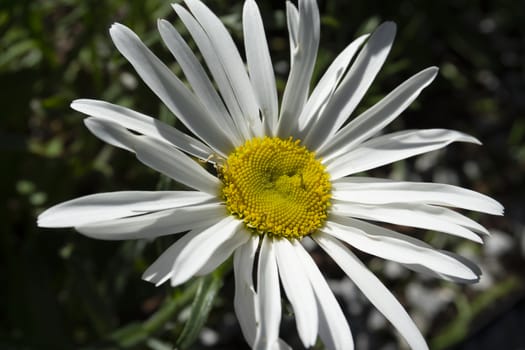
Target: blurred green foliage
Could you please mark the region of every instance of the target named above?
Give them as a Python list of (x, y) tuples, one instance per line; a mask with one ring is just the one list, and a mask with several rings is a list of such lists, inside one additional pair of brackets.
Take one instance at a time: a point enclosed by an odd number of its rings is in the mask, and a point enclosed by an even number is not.
[[(120, 242), (93, 241), (68, 230), (45, 230), (35, 228), (36, 217), (46, 206), (91, 193), (117, 190), (167, 188), (174, 186), (136, 161), (133, 156), (101, 143), (83, 127), (81, 115), (69, 109), (69, 103), (76, 98), (96, 98), (131, 107), (172, 123), (176, 121), (142, 83), (112, 45), (108, 32), (109, 25), (117, 21), (129, 25), (176, 73), (180, 71), (160, 42), (156, 29), (156, 18), (167, 18), (184, 32), (166, 0), (129, 1), (119, 0), (94, 1), (54, 0), (44, 1), (0, 0), (0, 69), (1, 105), (0, 150), (2, 165), (0, 180), (1, 205), (0, 216), (0, 299), (0, 349), (134, 348), (167, 349), (175, 345), (186, 348), (192, 345), (207, 319), (210, 327), (224, 328), (222, 315), (232, 314), (232, 288), (227, 265), (209, 276), (189, 282), (180, 288), (154, 287), (140, 279), (141, 273), (173, 239), (168, 237), (151, 242), (138, 241)], [(322, 15), (321, 49), (315, 76), (319, 76), (336, 55), (359, 33), (367, 32), (386, 19), (398, 23), (398, 36), (388, 61), (361, 107), (369, 106), (411, 75), (432, 64), (441, 67), (440, 77), (391, 128), (447, 127), (473, 134), (484, 142), (484, 149), (457, 144), (439, 160), (439, 166), (452, 169), (459, 184), (494, 196), (505, 204), (508, 215), (504, 218), (481, 217), (482, 224), (508, 232), (515, 239), (520, 239), (517, 227), (524, 224), (525, 209), (523, 205), (525, 158), (525, 29), (522, 22), (525, 2), (517, 0), (452, 0), (436, 2), (398, 1), (350, 1), (326, 0), (319, 3)], [(283, 1), (259, 1), (265, 22), (280, 87), (284, 87), (288, 49)], [(448, 325), (462, 323), (463, 328), (470, 329), (475, 317), (464, 317), (461, 311), (473, 307), (477, 315), (487, 308), (476, 293), (453, 312), (431, 326), (427, 334), (447, 346), (460, 341), (469, 334), (468, 330), (450, 341), (442, 340)], [(242, 28), (240, 22), (241, 1), (213, 0), (208, 4), (224, 17), (236, 40), (241, 44)], [(498, 277), (523, 279), (522, 258), (503, 260), (506, 273)], [(243, 343), (239, 328), (234, 325), (235, 333), (220, 333), (220, 343), (226, 350)], [(522, 287), (518, 281), (513, 288), (490, 290), (491, 303)], [(410, 176), (414, 165), (408, 161), (391, 169)], [(417, 175), (428, 181), (434, 178), (436, 169), (427, 169)], [(402, 281), (392, 287), (398, 291), (406, 281)], [(477, 163), (473, 172), (466, 164)]]

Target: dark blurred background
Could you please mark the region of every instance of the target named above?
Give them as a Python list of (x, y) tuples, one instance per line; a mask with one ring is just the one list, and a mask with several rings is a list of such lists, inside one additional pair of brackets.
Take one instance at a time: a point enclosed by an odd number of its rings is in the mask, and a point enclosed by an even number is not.
[[(37, 229), (36, 216), (45, 208), (62, 201), (97, 192), (124, 190), (150, 190), (174, 187), (137, 161), (133, 155), (101, 143), (84, 128), (81, 115), (68, 107), (75, 98), (95, 98), (125, 105), (173, 124), (177, 122), (146, 87), (113, 46), (107, 30), (115, 20), (131, 27), (177, 74), (181, 72), (161, 42), (155, 27), (157, 18), (167, 18), (185, 33), (166, 0), (85, 0), (0, 0), (0, 159), (2, 164), (0, 174), (0, 349), (147, 349), (196, 348), (230, 349), (246, 347), (232, 311), (233, 289), (229, 263), (210, 276), (194, 280), (179, 288), (155, 287), (141, 280), (140, 275), (173, 238), (148, 241), (111, 242), (90, 240), (70, 230)], [(456, 285), (407, 272), (397, 265), (360, 255), (407, 307), (433, 349), (525, 349), (525, 286), (525, 208), (524, 203), (525, 133), (525, 2), (521, 0), (373, 1), (345, 1), (327, 0), (319, 2), (322, 17), (321, 44), (315, 77), (319, 77), (336, 55), (357, 35), (372, 30), (385, 19), (398, 23), (398, 37), (388, 60), (360, 108), (370, 106), (410, 76), (433, 64), (441, 68), (437, 79), (399, 119), (390, 126), (390, 130), (410, 128), (451, 128), (477, 136), (485, 145), (454, 144), (443, 150), (377, 170), (372, 175), (456, 184), (488, 194), (501, 202), (507, 210), (504, 217), (472, 215), (493, 233), (482, 246), (440, 234), (409, 229), (403, 231), (423, 238), (436, 247), (457, 252), (479, 263), (484, 274), (480, 283), (468, 286)], [(358, 349), (402, 349), (397, 333), (323, 254), (314, 254), (349, 317)], [(283, 1), (259, 1), (281, 91), (286, 80), (289, 54)], [(241, 1), (209, 0), (208, 5), (220, 15), (242, 46)], [(281, 335), (292, 344), (298, 344), (291, 312), (285, 312)]]

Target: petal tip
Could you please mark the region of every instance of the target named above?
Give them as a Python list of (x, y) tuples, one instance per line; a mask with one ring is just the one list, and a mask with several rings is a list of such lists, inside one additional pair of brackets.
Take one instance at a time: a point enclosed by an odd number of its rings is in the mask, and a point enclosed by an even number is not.
[(147, 269), (142, 275), (141, 277), (144, 281), (151, 282), (155, 275), (154, 273), (150, 273)]
[(392, 34), (393, 37), (395, 35), (397, 30), (397, 26), (395, 22), (391, 21), (385, 21), (387, 22), (383, 22), (377, 29), (377, 30), (381, 30)]
[(471, 137), (472, 143), (476, 144), (481, 146), (482, 145), (484, 144), (478, 139), (474, 137)]
[(439, 71), (439, 67), (437, 66), (431, 66), (426, 69), (427, 72), (432, 75), (431, 78), (433, 80), (435, 78)]
[(158, 278), (161, 276), (158, 276), (157, 272), (153, 272), (148, 269), (142, 274), (141, 278), (145, 281), (151, 283), (155, 285), (155, 287), (158, 287), (164, 283), (170, 276), (170, 275), (165, 276), (162, 278)]
[(127, 27), (117, 22), (114, 22), (110, 27), (109, 29), (110, 33), (127, 28)]
[(36, 222), (37, 226), (38, 227), (42, 228), (46, 228), (50, 227), (46, 224), (46, 220), (44, 216), (43, 218), (41, 214), (40, 217), (39, 215)]
[(495, 200), (496, 209), (496, 213), (495, 215), (499, 216), (503, 216), (505, 214), (505, 210), (504, 206), (500, 203), (496, 201)]
[(89, 101), (88, 99), (75, 99), (77, 100), (73, 100), (70, 104), (70, 108), (76, 111), (84, 113), (83, 112), (83, 108), (81, 107), (85, 105), (90, 102)]
[(54, 210), (52, 210), (56, 207), (51, 207), (46, 210), (40, 214), (37, 218), (37, 226), (41, 228), (51, 228), (68, 227), (72, 227), (70, 224), (69, 226), (62, 224), (60, 224), (60, 219), (59, 217), (58, 219), (56, 215), (58, 213)]
[(456, 142), (463, 142), (470, 143), (478, 145), (482, 145), (482, 143), (480, 140), (473, 136), (467, 134), (461, 133), (457, 136)]
[(117, 47), (118, 49), (118, 42), (120, 42), (125, 39), (130, 37), (132, 38), (136, 37), (137, 40), (138, 38), (134, 32), (129, 28), (121, 23), (116, 22), (111, 25), (111, 26), (109, 30), (110, 35), (113, 41)]

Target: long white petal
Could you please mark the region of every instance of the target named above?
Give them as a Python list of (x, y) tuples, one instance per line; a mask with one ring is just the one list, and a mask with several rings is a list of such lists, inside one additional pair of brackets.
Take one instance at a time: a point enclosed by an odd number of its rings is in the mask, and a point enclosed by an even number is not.
[(243, 25), (244, 39), (247, 62), (248, 69), (254, 92), (263, 115), (267, 131), (271, 134), (276, 126), (278, 114), (278, 102), (275, 78), (263, 24), (257, 4), (253, 0), (249, 0), (245, 2), (243, 10)]
[[(310, 82), (317, 55), (320, 36), (320, 24), (319, 11), (315, 0), (303, 0), (299, 2), (299, 18), (297, 34), (291, 36), (296, 36), (296, 42), (291, 42), (291, 67), (283, 97), (277, 135), (284, 138), (294, 135), (297, 128), (297, 120), (302, 111), (309, 92)], [(291, 23), (289, 19), (289, 24), (294, 25), (294, 19), (295, 15), (291, 15)], [(292, 7), (287, 6), (287, 10)], [(291, 29), (292, 33), (295, 29)]]
[(174, 208), (196, 204), (211, 200), (215, 197), (205, 193), (194, 191), (123, 191), (96, 194), (85, 196), (64, 202), (49, 208), (39, 215), (37, 224), (41, 227), (71, 227), (120, 218), (137, 215), (147, 212)]
[[(429, 268), (420, 264), (402, 264), (403, 266), (416, 272), (421, 274), (425, 274), (431, 277), (438, 278), (456, 283), (460, 283), (469, 284), (478, 282), (479, 279), (475, 280), (462, 278), (458, 276), (450, 275), (445, 274)], [(476, 275), (480, 276), (482, 275), (482, 271), (475, 263), (468, 259), (459, 255), (445, 250), (441, 250), (440, 252), (445, 255), (447, 255), (453, 259), (459, 261), (470, 268)]]
[(229, 83), (233, 90), (236, 98), (247, 122), (255, 136), (262, 136), (263, 131), (261, 122), (259, 118), (258, 107), (253, 89), (244, 65), (238, 50), (231, 36), (219, 18), (201, 2), (196, 0), (185, 0), (186, 4), (195, 17), (199, 22), (209, 38), (219, 60), (216, 64), (221, 64), (223, 68)]
[(327, 168), (333, 181), (341, 177), (368, 170), (400, 160), (442, 148), (453, 142), (466, 142), (479, 144), (478, 140), (468, 135), (457, 131), (442, 129), (426, 129), (422, 130), (408, 130), (385, 135), (374, 138), (362, 144), (357, 148), (350, 151), (336, 158), (326, 162)]
[(144, 45), (133, 31), (121, 24), (114, 24), (109, 31), (117, 48), (132, 65), (143, 80), (162, 101), (184, 124), (189, 129), (215, 150), (223, 155), (227, 155), (234, 147), (227, 135), (223, 132), (216, 118), (208, 114), (197, 99), (175, 75)]
[(251, 238), (252, 234), (242, 227), (236, 231), (233, 237), (225, 241), (219, 246), (218, 246), (213, 254), (205, 264), (199, 270), (195, 275), (206, 275), (212, 272), (227, 259), (241, 246), (247, 242)]
[(280, 338), (278, 340), (271, 349), (274, 350), (293, 350), (291, 346), (288, 345), (285, 341)]
[(352, 59), (364, 42), (368, 37), (368, 35), (363, 35), (352, 42), (336, 57), (317, 84), (311, 94), (298, 120), (298, 129), (296, 137), (303, 140), (311, 129), (316, 127), (315, 126), (323, 109), (331, 98), (348, 67)]
[[(146, 281), (153, 283), (158, 286), (166, 282), (171, 277), (173, 268), (173, 263), (182, 250), (188, 243), (190, 241), (206, 229), (206, 226), (199, 226), (185, 234), (174, 243), (156, 259), (154, 263), (148, 267), (141, 277)], [(214, 226), (219, 220), (209, 226)]]
[[(71, 107), (80, 112), (102, 120), (107, 120), (118, 124), (127, 129), (129, 129), (141, 134), (167, 141), (171, 143), (178, 148), (190, 154), (203, 159), (207, 159), (213, 152), (210, 148), (198, 140), (160, 121), (140, 113), (127, 108), (102, 101), (83, 99), (72, 101)], [(92, 119), (88, 118), (86, 121)]]
[(138, 159), (159, 172), (163, 173), (179, 182), (196, 189), (213, 195), (217, 195), (220, 182), (218, 179), (206, 171), (203, 167), (183, 153), (174, 148), (163, 144), (154, 139), (144, 136), (136, 136), (134, 147)]
[(328, 160), (346, 152), (372, 136), (382, 129), (396, 118), (414, 101), (423, 89), (433, 81), (438, 71), (438, 67), (430, 67), (418, 73), (407, 80), (380, 101), (360, 115), (351, 121), (345, 126), (328, 142), (318, 152), (323, 159)]
[(218, 89), (239, 133), (245, 140), (251, 139), (253, 136), (248, 124), (245, 119), (243, 110), (237, 98), (234, 90), (230, 82), (216, 50), (207, 34), (191, 13), (179, 4), (172, 4), (173, 8), (191, 35), (203, 57), (211, 74), (216, 82)]
[(240, 230), (243, 224), (242, 221), (238, 220), (232, 216), (228, 216), (216, 224), (202, 231), (185, 245), (175, 259), (172, 270), (171, 281), (171, 286), (176, 286), (185, 282), (198, 273), (219, 249), (224, 244), (228, 244), (227, 241), (239, 243), (238, 234), (244, 235), (246, 233)]
[(289, 35), (290, 49), (290, 58), (292, 62), (294, 58), (294, 49), (298, 46), (299, 28), (299, 12), (296, 6), (290, 1), (286, 1), (286, 8), (287, 26)]
[(347, 321), (341, 308), (324, 277), (311, 257), (306, 251), (298, 242), (294, 242), (295, 251), (304, 270), (308, 277), (316, 297), (319, 313), (319, 335), (326, 348), (333, 350), (350, 350), (354, 349), (354, 345), (351, 331)]
[(502, 205), (493, 199), (480, 193), (460, 187), (447, 184), (416, 182), (403, 182), (386, 179), (366, 177), (347, 177), (333, 182), (333, 198), (343, 200), (351, 200), (359, 203), (370, 204), (409, 203), (416, 203), (447, 206), (465, 209), (496, 215), (501, 215), (503, 211)]
[(248, 242), (235, 251), (234, 256), (234, 270), (235, 286), (234, 307), (237, 318), (245, 339), (250, 346), (253, 346), (256, 337), (259, 320), (258, 310), (256, 306), (258, 303), (252, 276), (253, 272), (255, 257), (259, 242), (259, 236), (255, 235), (250, 238)]
[(471, 269), (460, 261), (438, 251), (422, 241), (382, 227), (368, 223), (359, 220), (332, 215), (330, 221), (323, 227), (322, 231), (341, 240), (362, 251), (382, 258), (405, 264), (421, 265), (445, 275), (456, 276), (465, 280), (474, 281), (478, 280), (479, 276)]
[(181, 183), (196, 189), (213, 195), (217, 195), (220, 184), (219, 180), (208, 172), (195, 161), (172, 145), (155, 138), (144, 135), (137, 135), (133, 133), (116, 123), (104, 120), (96, 120), (99, 126), (107, 129), (115, 140), (136, 153), (137, 158), (142, 162), (152, 168), (168, 176)]
[[(461, 223), (469, 224), (473, 221), (447, 208), (436, 207), (427, 205), (400, 203), (384, 205), (370, 205), (347, 202), (334, 201), (331, 210), (333, 214), (389, 223), (437, 231), (446, 233), (471, 240), (478, 243), (483, 242), (479, 235), (467, 228), (462, 226)], [(485, 229), (483, 233), (489, 233)]]
[(291, 243), (286, 239), (276, 239), (274, 242), (278, 268), (282, 285), (294, 311), (298, 333), (305, 347), (312, 347), (317, 339), (318, 323), (317, 307), (311, 285), (304, 272), (304, 268), (299, 264), (295, 250)]
[(91, 133), (101, 140), (115, 147), (120, 148), (126, 150), (130, 152), (135, 152), (124, 143), (120, 141), (126, 138), (128, 133), (127, 131), (120, 128), (112, 128), (108, 127), (109, 122), (94, 117), (90, 117), (83, 120), (85, 125)]
[(396, 30), (395, 24), (391, 22), (385, 22), (377, 28), (371, 36), (367, 43), (356, 59), (349, 71), (341, 83), (330, 102), (324, 110), (317, 127), (307, 136), (307, 142), (315, 151), (324, 143), (328, 141), (343, 124), (351, 114), (359, 103), (372, 83), (383, 64), (389, 52), (393, 42)]
[(412, 349), (422, 350), (429, 348), (416, 326), (402, 306), (377, 277), (370, 272), (354, 254), (335, 239), (327, 235), (320, 234), (313, 237), (314, 239), (352, 280), (356, 285), (378, 310), (387, 318), (406, 340)]
[(145, 238), (150, 239), (157, 237), (186, 231), (205, 224), (211, 224), (216, 222), (226, 215), (224, 206), (219, 203), (213, 203), (165, 210), (140, 215), (81, 225), (75, 225), (76, 230), (85, 235), (92, 238), (108, 240), (117, 240)]
[(257, 274), (258, 314), (260, 318), (260, 324), (253, 347), (256, 350), (264, 350), (271, 349), (278, 343), (280, 322), (281, 322), (281, 300), (278, 271), (273, 242), (272, 238), (264, 236), (260, 249)]
[(162, 38), (167, 47), (179, 64), (193, 90), (200, 100), (206, 109), (208, 114), (220, 118), (219, 123), (224, 129), (226, 134), (233, 139), (236, 146), (239, 146), (242, 142), (237, 130), (230, 116), (212, 83), (208, 77), (202, 66), (190, 48), (175, 28), (167, 20), (158, 20), (158, 28)]

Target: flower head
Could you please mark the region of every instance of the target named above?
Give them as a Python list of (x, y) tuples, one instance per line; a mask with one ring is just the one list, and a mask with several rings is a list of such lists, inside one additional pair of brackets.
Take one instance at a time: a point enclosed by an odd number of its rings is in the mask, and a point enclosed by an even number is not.
[[(109, 31), (118, 50), (126, 57), (143, 80), (192, 134), (187, 134), (140, 113), (102, 101), (76, 100), (71, 107), (90, 116), (84, 123), (100, 139), (134, 153), (141, 162), (192, 189), (184, 191), (132, 191), (96, 194), (76, 199), (52, 207), (38, 217), (40, 227), (75, 227), (81, 234), (100, 239), (123, 239), (150, 238), (187, 231), (144, 272), (143, 279), (159, 285), (169, 280), (174, 287), (197, 275), (208, 274), (233, 254), (236, 293), (234, 304), (246, 341), (255, 349), (288, 348), (278, 335), (281, 316), (281, 285), (294, 311), (298, 333), (305, 347), (313, 346), (318, 336), (329, 349), (353, 349), (351, 331), (340, 307), (303, 243), (310, 239), (317, 243), (390, 321), (415, 350), (428, 347), (406, 311), (381, 282), (359, 260), (349, 247), (403, 264), (407, 268), (456, 281), (470, 282), (479, 279), (478, 271), (452, 255), (434, 249), (426, 243), (367, 221), (391, 223), (439, 231), (478, 242), (488, 230), (450, 207), (501, 215), (502, 206), (487, 196), (452, 185), (397, 181), (352, 175), (458, 142), (480, 143), (474, 138), (457, 131), (440, 129), (410, 130), (376, 136), (405, 109), (438, 74), (434, 66), (416, 74), (362, 114), (352, 115), (388, 55), (395, 35), (395, 25), (387, 21), (370, 34), (359, 37), (340, 53), (310, 93), (309, 88), (319, 43), (319, 13), (315, 0), (299, 0), (299, 8), (287, 2), (287, 20), (290, 40), (291, 64), (287, 83), (279, 106), (273, 68), (259, 11), (254, 0), (244, 1), (243, 23), (246, 66), (224, 24), (199, 0), (185, 0), (186, 7), (173, 6), (195, 42), (206, 63), (209, 76), (180, 34), (165, 20), (158, 21), (161, 37), (182, 69), (191, 89), (170, 71), (129, 28), (117, 23)], [(215, 172), (206, 171), (201, 162), (213, 163)], [(256, 268), (257, 284), (251, 277)]]

